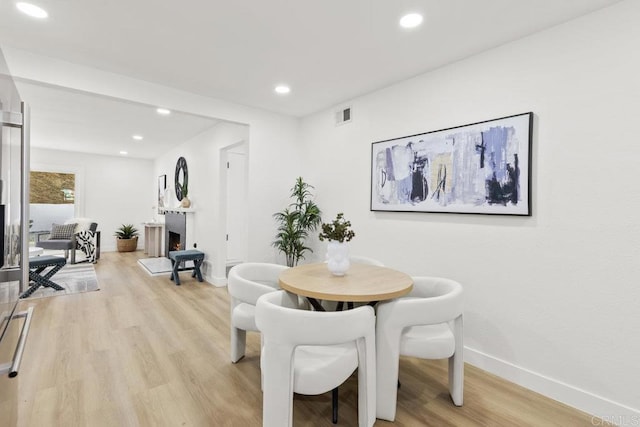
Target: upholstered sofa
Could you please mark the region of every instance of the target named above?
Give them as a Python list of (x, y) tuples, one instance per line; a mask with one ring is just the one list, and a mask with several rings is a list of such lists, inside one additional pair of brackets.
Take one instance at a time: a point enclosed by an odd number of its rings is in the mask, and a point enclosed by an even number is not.
[(64, 224), (53, 224), (49, 239), (36, 242), (36, 246), (44, 249), (53, 250), (63, 250), (65, 255), (71, 264), (76, 264), (76, 250), (79, 249), (85, 254), (87, 261), (94, 262), (99, 259), (100, 253), (100, 233), (97, 229), (98, 224), (90, 219), (82, 218), (77, 218), (66, 221)]

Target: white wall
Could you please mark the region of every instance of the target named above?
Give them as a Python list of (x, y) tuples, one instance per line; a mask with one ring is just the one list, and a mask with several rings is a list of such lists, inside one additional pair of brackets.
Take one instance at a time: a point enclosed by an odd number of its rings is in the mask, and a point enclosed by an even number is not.
[(98, 224), (98, 228), (101, 232), (101, 251), (116, 251), (114, 232), (122, 224), (134, 224), (140, 231), (138, 249), (143, 249), (144, 239), (144, 228), (141, 224), (152, 219), (153, 213), (152, 207), (155, 203), (155, 193), (149, 193), (150, 182), (157, 182), (153, 177), (153, 163), (149, 160), (138, 159), (32, 148), (31, 153), (31, 164), (33, 170), (76, 172), (76, 216), (94, 219)]
[[(303, 119), (302, 130), (308, 179), (315, 185), (326, 220), (343, 210), (357, 232), (350, 252), (371, 256), (411, 274), (452, 277), (463, 283), (466, 294), (465, 332), (467, 361), (594, 414), (636, 416), (640, 413), (640, 388), (638, 384), (640, 273), (640, 227), (637, 213), (640, 207), (640, 193), (636, 184), (640, 150), (637, 126), (640, 107), (640, 49), (640, 2), (631, 0), (352, 101), (353, 123), (336, 127), (333, 123), (333, 109)], [(404, 213), (375, 213), (369, 211), (371, 142), (526, 112), (534, 111), (533, 172), (533, 217)]]
[[(207, 280), (217, 285), (226, 284), (226, 260), (225, 243), (226, 223), (225, 170), (220, 167), (222, 148), (241, 142), (248, 143), (248, 197), (249, 211), (248, 215), (249, 235), (248, 259), (254, 261), (281, 262), (281, 258), (271, 246), (276, 227), (272, 214), (288, 204), (288, 195), (301, 167), (298, 157), (298, 145), (291, 143), (297, 141), (297, 126), (288, 126), (290, 119), (259, 122), (251, 126), (222, 121), (212, 128), (181, 144), (155, 161), (156, 175), (166, 174), (170, 197), (167, 206), (174, 207), (178, 205), (174, 190), (175, 163), (179, 157), (186, 157), (189, 173), (189, 195), (194, 213), (187, 214), (194, 223), (194, 240), (205, 254), (205, 273)], [(187, 241), (188, 248), (195, 243)]]
[[(167, 174), (167, 186), (169, 190), (168, 207), (176, 207), (179, 203), (176, 198), (174, 180), (176, 163), (179, 157), (184, 157), (187, 162), (189, 177), (189, 198), (194, 212), (187, 214), (188, 220), (187, 227), (193, 229), (188, 231), (187, 247), (192, 247), (193, 243), (198, 243), (198, 249), (206, 254), (204, 272), (208, 281), (218, 284), (225, 284), (225, 254), (220, 252), (220, 242), (224, 241), (225, 228), (221, 223), (226, 212), (221, 204), (220, 185), (222, 171), (220, 167), (220, 148), (249, 140), (249, 126), (226, 122), (220, 122), (212, 128), (183, 143), (155, 160), (156, 175)], [(159, 215), (158, 221), (163, 222), (163, 216)]]

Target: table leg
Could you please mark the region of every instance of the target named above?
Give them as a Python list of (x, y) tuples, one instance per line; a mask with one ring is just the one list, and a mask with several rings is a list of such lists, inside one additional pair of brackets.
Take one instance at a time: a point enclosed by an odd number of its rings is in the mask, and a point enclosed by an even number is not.
[(316, 311), (326, 311), (319, 302), (319, 301), (314, 298), (308, 297), (307, 299)]

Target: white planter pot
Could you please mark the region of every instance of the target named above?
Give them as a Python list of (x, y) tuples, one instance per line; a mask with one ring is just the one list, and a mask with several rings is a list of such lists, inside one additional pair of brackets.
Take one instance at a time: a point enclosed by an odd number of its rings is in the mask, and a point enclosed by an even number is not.
[(329, 241), (327, 245), (327, 252), (326, 256), (328, 269), (333, 275), (342, 276), (346, 273), (350, 266), (348, 246), (346, 242)]

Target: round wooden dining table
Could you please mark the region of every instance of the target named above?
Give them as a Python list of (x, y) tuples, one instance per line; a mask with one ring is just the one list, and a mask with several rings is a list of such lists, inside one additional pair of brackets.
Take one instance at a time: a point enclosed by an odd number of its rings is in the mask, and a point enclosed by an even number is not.
[(344, 276), (334, 276), (327, 268), (326, 263), (317, 263), (297, 266), (283, 271), (279, 277), (280, 288), (308, 298), (314, 308), (319, 309), (318, 300), (325, 300), (350, 303), (357, 302), (374, 303), (399, 297), (405, 295), (410, 292), (413, 286), (413, 280), (409, 275), (389, 268), (357, 263), (352, 263), (349, 269)]

